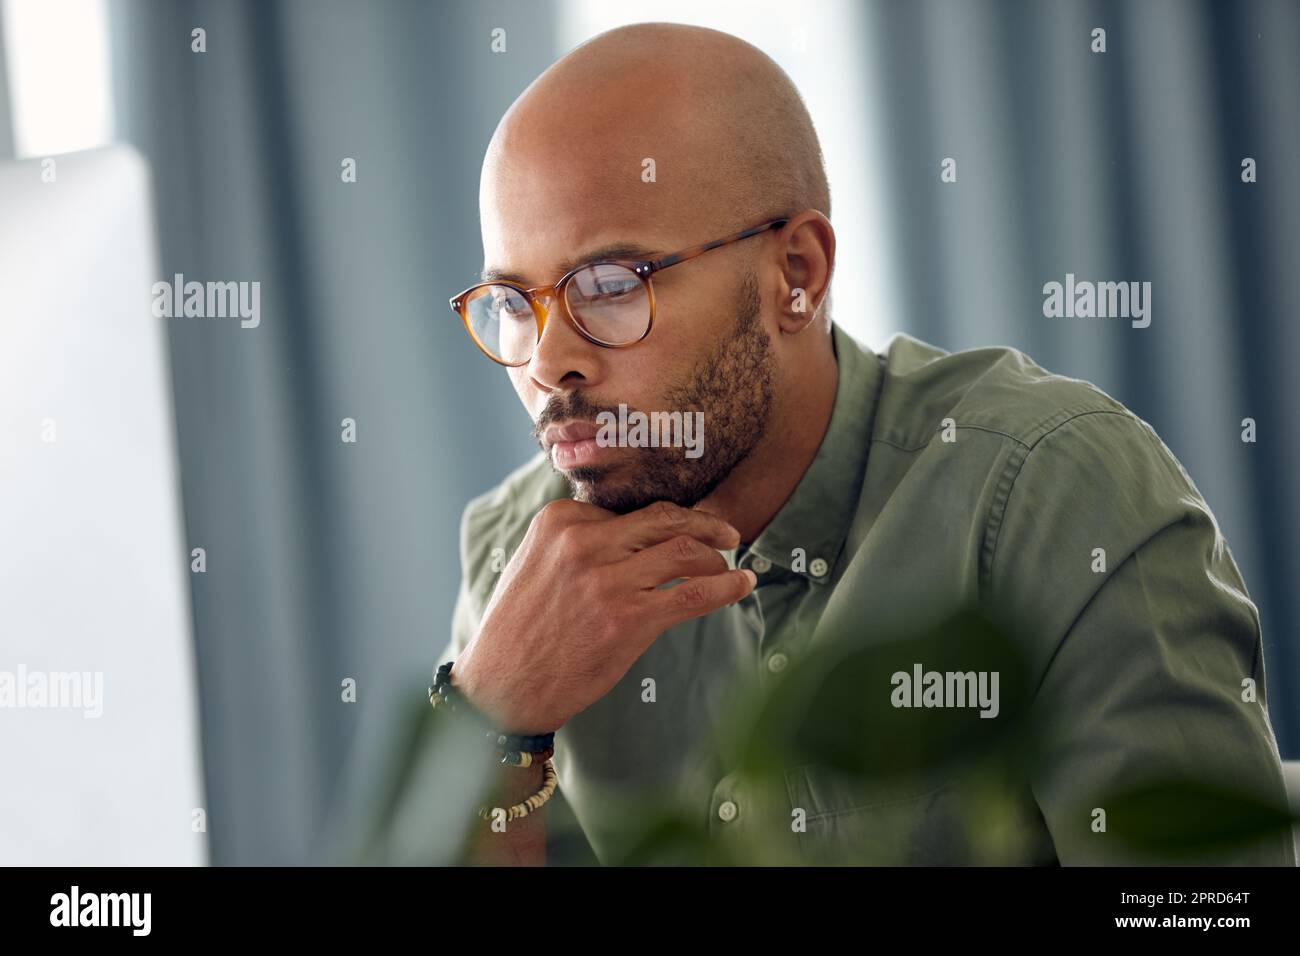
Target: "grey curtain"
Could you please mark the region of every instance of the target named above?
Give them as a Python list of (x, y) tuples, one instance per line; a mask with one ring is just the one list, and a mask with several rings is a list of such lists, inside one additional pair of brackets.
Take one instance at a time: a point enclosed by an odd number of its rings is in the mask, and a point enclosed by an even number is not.
[[(110, 1), (120, 130), (154, 165), (163, 277), (262, 282), (262, 324), (178, 318), (169, 322), (189, 546), (206, 548), (207, 572), (192, 576), (213, 862), (225, 865), (324, 861), (370, 804), (370, 768), (383, 766), (443, 644), (458, 576), (457, 521), (465, 500), (493, 484), (533, 449), (512, 392), (469, 349), (445, 302), (480, 266), (476, 192), (482, 151), (502, 111), (556, 56), (553, 2)], [(860, 173), (885, 178), (895, 205), (881, 236), (897, 248), (900, 311), (887, 324), (949, 348), (1015, 344), (1053, 370), (1092, 380), (1154, 424), (1212, 504), (1263, 616), (1274, 723), (1286, 755), (1300, 748), (1300, 615), (1294, 595), (1300, 534), (1296, 500), (1298, 387), (1291, 369), (1300, 351), (1295, 159), (1300, 153), (1300, 11), (1292, 2), (989, 2), (867, 3), (862, 59), (885, 103), (887, 153)], [(1153, 282), (1153, 324), (1142, 331), (1117, 321), (1043, 318), (1042, 285), (1065, 277)], [(1260, 182), (1241, 183), (1240, 160), (1255, 158)], [(1259, 442), (1240, 442), (1243, 417), (1257, 419)], [(1107, 29), (1107, 53), (1090, 53), (1091, 29)], [(939, 162), (956, 158), (958, 182), (940, 182)], [(507, 53), (491, 52), (492, 28), (506, 28)], [(206, 29), (207, 53), (191, 52), (192, 28)], [(357, 183), (340, 181), (343, 158), (357, 160)], [(357, 443), (341, 442), (343, 418), (357, 422)], [(357, 703), (340, 700), (344, 679), (356, 680)]]
[[(927, 0), (869, 4), (862, 55), (885, 101), (887, 150), (877, 174), (889, 181), (894, 213), (886, 235), (895, 243), (901, 313), (889, 325), (951, 349), (997, 344), (1018, 346), (1053, 371), (1093, 381), (1150, 422), (1184, 465), (1210, 504), (1261, 614), (1272, 718), (1284, 756), (1300, 755), (1300, 620), (1295, 583), (1300, 573), (1300, 517), (1295, 490), (1300, 473), (1300, 389), (1294, 369), (1300, 356), (1300, 185), (1294, 171), (1300, 151), (1300, 5), (1285, 0), (1112, 2)], [(1152, 323), (1142, 330), (1118, 319), (1044, 318), (1043, 284), (1070, 274), (1086, 280), (1144, 280), (1152, 282)], [(1257, 162), (1258, 182), (1243, 183), (1241, 162), (1248, 156)], [(957, 182), (940, 182), (940, 162), (956, 159)], [(1242, 443), (1243, 418), (1256, 419), (1257, 443)], [(1106, 30), (1106, 53), (1092, 53), (1092, 30)]]
[[(207, 571), (192, 576), (212, 860), (218, 864), (289, 864), (324, 860), (353, 793), (366, 790), (362, 768), (382, 764), (410, 701), (422, 701), (437, 651), (444, 646), (459, 573), (457, 543), (460, 508), (536, 448), (508, 383), (475, 357), (445, 301), (481, 267), (477, 206), (479, 163), (495, 123), (519, 91), (557, 56), (547, 3), (298, 2), (110, 0), (120, 133), (149, 156), (157, 185), (162, 278), (261, 281), (261, 325), (246, 330), (233, 320), (176, 318), (169, 325), (189, 547), (206, 548)], [(490, 30), (506, 28), (507, 53), (492, 53)], [(357, 160), (357, 183), (341, 182), (343, 158)], [(193, 28), (205, 28), (207, 53), (191, 52)], [(356, 680), (357, 703), (342, 702), (342, 681)], [(345, 417), (356, 420), (356, 444), (341, 441)]]

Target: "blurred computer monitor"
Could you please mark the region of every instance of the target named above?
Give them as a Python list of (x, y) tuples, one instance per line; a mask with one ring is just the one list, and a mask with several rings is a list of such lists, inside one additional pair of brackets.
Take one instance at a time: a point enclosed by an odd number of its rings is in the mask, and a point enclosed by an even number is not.
[(115, 147), (0, 165), (0, 865), (182, 865), (208, 862), (190, 604), (165, 324), (151, 313), (151, 285), (158, 277), (147, 165), (134, 150)]

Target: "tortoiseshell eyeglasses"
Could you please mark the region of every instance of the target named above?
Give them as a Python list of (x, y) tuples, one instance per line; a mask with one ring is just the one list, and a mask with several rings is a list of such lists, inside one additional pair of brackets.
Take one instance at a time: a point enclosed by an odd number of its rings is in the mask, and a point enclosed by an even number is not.
[(497, 280), (476, 284), (448, 300), (452, 310), (459, 316), (478, 348), (496, 363), (514, 368), (530, 362), (550, 314), (539, 298), (547, 295), (562, 300), (571, 325), (586, 339), (602, 347), (623, 348), (645, 339), (654, 324), (655, 304), (651, 275), (714, 249), (785, 225), (789, 220), (782, 217), (729, 236), (653, 260), (622, 260), (590, 262), (571, 270), (553, 284), (529, 288), (510, 281)]

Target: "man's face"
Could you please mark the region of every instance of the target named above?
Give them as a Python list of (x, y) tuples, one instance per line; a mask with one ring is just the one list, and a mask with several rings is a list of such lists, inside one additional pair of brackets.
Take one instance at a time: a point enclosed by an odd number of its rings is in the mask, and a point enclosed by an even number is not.
[[(534, 423), (534, 433), (556, 469), (568, 478), (575, 498), (622, 513), (663, 498), (689, 507), (707, 496), (754, 447), (765, 429), (774, 394), (774, 363), (757, 278), (750, 264), (760, 240), (745, 240), (755, 246), (726, 246), (657, 274), (653, 281), (656, 306), (653, 328), (647, 338), (626, 348), (604, 348), (585, 339), (566, 321), (562, 303), (546, 298), (550, 318), (529, 364), (507, 370), (513, 385)], [(652, 258), (732, 232), (748, 223), (693, 221), (688, 208), (678, 221), (647, 204), (671, 196), (631, 172), (628, 183), (616, 183), (587, 156), (552, 162), (549, 175), (538, 164), (499, 159), (485, 171), (482, 210), (486, 267), (518, 276), (527, 287), (554, 282), (568, 265), (604, 258)], [(684, 447), (601, 447), (594, 438), (564, 442), (563, 425), (599, 427), (602, 411), (618, 416), (620, 403), (631, 412), (701, 412), (703, 445), (699, 457), (689, 457)], [(637, 246), (613, 257), (603, 253), (614, 245)]]
[[(569, 479), (575, 497), (622, 514), (661, 499), (689, 507), (706, 497), (754, 447), (763, 432), (772, 399), (770, 343), (762, 327), (756, 278), (748, 272), (731, 306), (730, 325), (721, 330), (719, 339), (704, 346), (689, 369), (677, 379), (645, 385), (637, 392), (648, 397), (640, 400), (611, 386), (610, 398), (594, 396), (581, 389), (553, 392), (535, 416), (534, 434), (551, 458), (552, 465)], [(700, 425), (698, 457), (692, 457), (685, 447), (594, 447), (591, 441), (553, 443), (554, 429), (572, 422), (594, 422), (605, 411), (618, 418), (618, 403), (626, 404), (628, 412), (678, 411)], [(515, 388), (526, 394), (528, 375), (515, 375)]]

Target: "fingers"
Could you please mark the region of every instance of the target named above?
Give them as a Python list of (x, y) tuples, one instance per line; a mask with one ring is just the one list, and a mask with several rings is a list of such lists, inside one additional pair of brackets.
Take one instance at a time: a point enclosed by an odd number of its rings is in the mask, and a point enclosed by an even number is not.
[(709, 576), (693, 577), (673, 587), (648, 592), (645, 600), (648, 611), (665, 630), (677, 623), (707, 614), (738, 601), (750, 593), (756, 583), (756, 575), (747, 569), (727, 571)]
[(717, 516), (698, 510), (685, 508), (667, 501), (659, 501), (636, 511), (611, 520), (612, 541), (627, 553), (639, 551), (683, 535), (692, 537), (714, 549), (731, 549), (740, 543), (739, 531)]
[(637, 552), (615, 566), (628, 575), (630, 583), (639, 588), (650, 588), (678, 578), (716, 575), (728, 570), (728, 563), (717, 550), (689, 535), (683, 534)]

